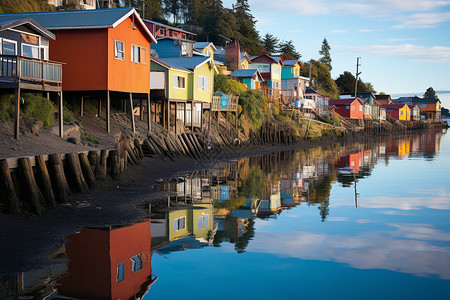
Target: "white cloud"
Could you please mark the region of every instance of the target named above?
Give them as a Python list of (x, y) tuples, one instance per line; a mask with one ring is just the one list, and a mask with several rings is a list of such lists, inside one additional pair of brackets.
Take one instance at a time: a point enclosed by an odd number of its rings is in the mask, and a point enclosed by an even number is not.
[(434, 28), (440, 23), (446, 22), (450, 21), (450, 12), (443, 12), (439, 13), (419, 13), (399, 18), (402, 24), (392, 27), (397, 29), (414, 28)]
[(386, 39), (386, 41), (391, 42), (399, 42), (410, 41), (417, 40), (417, 38), (388, 38), (390, 39)]
[(330, 30), (331, 33), (346, 33), (349, 31), (345, 30), (333, 29), (335, 30)]
[(422, 46), (418, 45), (408, 44), (404, 44), (402, 45), (373, 45), (358, 47), (350, 47), (349, 49), (354, 52), (376, 54), (376, 55), (396, 57), (407, 57), (412, 59), (417, 62), (436, 63), (446, 63), (450, 62), (450, 47), (435, 46), (429, 47)]

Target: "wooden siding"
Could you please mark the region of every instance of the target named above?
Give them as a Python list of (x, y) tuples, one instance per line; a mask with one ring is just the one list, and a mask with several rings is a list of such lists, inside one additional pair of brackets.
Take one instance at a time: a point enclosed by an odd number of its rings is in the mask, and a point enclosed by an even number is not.
[[(132, 30), (133, 23), (131, 18), (128, 18), (115, 27), (115, 28), (108, 28), (108, 88), (109, 90), (138, 93), (149, 93), (150, 87), (150, 42), (144, 34), (144, 29), (139, 26), (135, 21), (134, 26), (137, 26), (138, 30)], [(145, 64), (141, 63), (135, 63), (131, 61), (131, 53), (132, 45), (140, 46), (146, 49)], [(115, 48), (114, 41), (117, 40), (124, 42), (125, 56), (125, 61), (115, 59)]]
[[(214, 85), (213, 87), (214, 81), (214, 68), (208, 63), (206, 63), (194, 70), (193, 79), (193, 100), (199, 101), (206, 102), (210, 103), (212, 98)], [(204, 76), (208, 78), (208, 84), (209, 86), (208, 91), (200, 90), (198, 88), (198, 77), (199, 75)]]
[(86, 30), (63, 30), (53, 31), (56, 36), (56, 40), (50, 40), (50, 60), (59, 61), (67, 63), (63, 67), (63, 91), (76, 91), (107, 90), (107, 66), (108, 62), (107, 55), (108, 51), (107, 38), (108, 34), (107, 29), (88, 29)]

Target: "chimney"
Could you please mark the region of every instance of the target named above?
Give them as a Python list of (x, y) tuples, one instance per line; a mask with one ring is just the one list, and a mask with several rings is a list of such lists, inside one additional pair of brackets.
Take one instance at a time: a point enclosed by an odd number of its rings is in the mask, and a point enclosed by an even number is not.
[(232, 71), (239, 69), (240, 65), (240, 47), (239, 40), (237, 39), (233, 39), (233, 41), (229, 44), (228, 45), (225, 50), (225, 60), (227, 68), (231, 70)]

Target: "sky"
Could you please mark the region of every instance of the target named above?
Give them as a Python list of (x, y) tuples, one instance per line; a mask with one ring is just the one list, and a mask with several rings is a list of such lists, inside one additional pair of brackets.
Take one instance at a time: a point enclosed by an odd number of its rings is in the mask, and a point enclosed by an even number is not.
[[(257, 21), (256, 28), (261, 36), (267, 33), (273, 34), (281, 40), (293, 40), (297, 50), (302, 54), (301, 61), (320, 58), (319, 51), (324, 38), (328, 39), (332, 61), (332, 77), (335, 79), (345, 71), (356, 72), (356, 59), (360, 56), (360, 76), (363, 81), (372, 83), (376, 91), (391, 94), (409, 94), (421, 96), (429, 86), (438, 91), (450, 90), (450, 0), (349, 0), (345, 1), (331, 0), (249, 0), (251, 12)], [(450, 97), (443, 97), (443, 105), (450, 108)], [(235, 1), (231, 0), (223, 0), (224, 6), (230, 8)]]

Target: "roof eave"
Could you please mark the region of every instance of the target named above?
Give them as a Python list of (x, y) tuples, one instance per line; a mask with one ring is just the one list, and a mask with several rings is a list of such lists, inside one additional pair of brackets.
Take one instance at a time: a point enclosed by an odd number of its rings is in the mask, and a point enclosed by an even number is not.
[(120, 24), (121, 23), (126, 19), (132, 15), (134, 14), (136, 16), (139, 23), (150, 38), (156, 45), (157, 43), (157, 41), (153, 35), (149, 30), (140, 17), (136, 10), (133, 8), (127, 13), (115, 22), (112, 26), (113, 28)]

